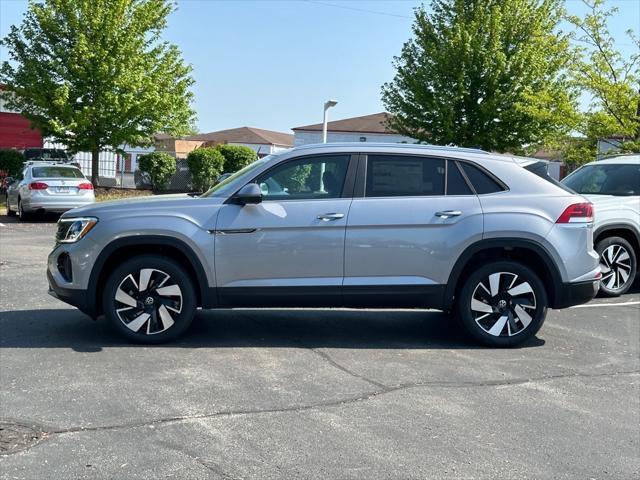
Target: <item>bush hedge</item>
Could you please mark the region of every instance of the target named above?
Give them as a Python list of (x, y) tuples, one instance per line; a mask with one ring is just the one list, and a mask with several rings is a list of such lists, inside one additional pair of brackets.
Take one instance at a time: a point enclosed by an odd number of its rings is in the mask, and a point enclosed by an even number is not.
[(142, 155), (138, 159), (139, 169), (149, 175), (154, 190), (159, 190), (165, 188), (172, 176), (176, 170), (176, 159), (167, 153), (161, 152), (153, 152), (148, 154)]
[(200, 191), (205, 191), (215, 184), (218, 177), (224, 170), (225, 158), (221, 152), (217, 147), (200, 147), (190, 152), (187, 157), (187, 163), (192, 175), (194, 188)]
[(15, 150), (7, 149), (0, 149), (0, 177), (3, 178), (10, 176), (14, 177), (19, 175), (23, 168), (25, 160), (23, 154)]
[(240, 145), (234, 145), (222, 144), (215, 147), (217, 148), (224, 157), (224, 167), (223, 171), (226, 173), (234, 173), (257, 160), (257, 155), (255, 151), (248, 147)]

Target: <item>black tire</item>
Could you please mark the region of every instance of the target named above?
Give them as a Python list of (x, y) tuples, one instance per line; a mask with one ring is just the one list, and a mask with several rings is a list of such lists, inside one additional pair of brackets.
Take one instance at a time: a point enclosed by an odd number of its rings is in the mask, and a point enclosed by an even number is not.
[(24, 211), (22, 204), (22, 202), (20, 198), (18, 198), (18, 216), (20, 221), (26, 221), (30, 218), (30, 214)]
[(182, 334), (190, 325), (196, 309), (196, 297), (192, 280), (183, 267), (173, 260), (157, 255), (143, 255), (126, 261), (111, 273), (106, 283), (103, 293), (103, 310), (106, 317), (116, 331), (130, 340), (140, 343), (153, 344), (163, 343), (174, 339)]
[(600, 258), (602, 272), (602, 276), (599, 293), (604, 296), (613, 297), (619, 296), (627, 292), (631, 287), (635, 279), (637, 268), (637, 258), (634, 250), (631, 244), (625, 238), (613, 236), (605, 238), (599, 241), (596, 246), (596, 250)]
[(488, 263), (479, 267), (468, 276), (461, 288), (456, 303), (456, 313), (468, 332), (477, 340), (485, 345), (495, 347), (514, 347), (533, 337), (540, 329), (546, 317), (548, 303), (547, 294), (542, 282), (534, 272), (520, 263), (505, 260)]
[(7, 193), (6, 198), (6, 204), (7, 216), (12, 217), (16, 215), (16, 212), (12, 210), (11, 211), (8, 195)]

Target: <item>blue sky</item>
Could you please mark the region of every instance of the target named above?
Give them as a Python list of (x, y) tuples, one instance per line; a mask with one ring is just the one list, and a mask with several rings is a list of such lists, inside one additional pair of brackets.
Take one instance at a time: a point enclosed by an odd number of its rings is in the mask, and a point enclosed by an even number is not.
[[(194, 89), (199, 131), (204, 132), (247, 125), (267, 129), (286, 131), (293, 127), (321, 121), (323, 101), (332, 97), (340, 103), (330, 111), (332, 120), (383, 111), (380, 95), (380, 86), (393, 77), (392, 59), (409, 37), (413, 10), (421, 2), (410, 0), (277, 0), (179, 0), (177, 10), (170, 18), (165, 38), (179, 46), (186, 60), (193, 66), (196, 83)], [(607, 4), (617, 6), (619, 10), (611, 25), (621, 50), (628, 55), (634, 50), (624, 33), (626, 29), (640, 30), (640, 0), (608, 0)], [(5, 36), (11, 24), (19, 24), (28, 4), (23, 0), (0, 0), (0, 36)], [(580, 0), (567, 0), (566, 7), (573, 14), (584, 14), (585, 8)], [(0, 59), (6, 59), (6, 51), (0, 50)]]

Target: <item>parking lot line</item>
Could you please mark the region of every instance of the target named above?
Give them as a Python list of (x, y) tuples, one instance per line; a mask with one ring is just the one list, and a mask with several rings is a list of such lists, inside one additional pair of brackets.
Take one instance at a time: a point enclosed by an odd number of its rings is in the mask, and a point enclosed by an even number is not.
[(617, 306), (621, 306), (640, 305), (640, 301), (628, 301), (630, 302), (614, 303), (601, 303), (589, 304), (577, 305), (569, 308), (583, 308), (602, 307)]

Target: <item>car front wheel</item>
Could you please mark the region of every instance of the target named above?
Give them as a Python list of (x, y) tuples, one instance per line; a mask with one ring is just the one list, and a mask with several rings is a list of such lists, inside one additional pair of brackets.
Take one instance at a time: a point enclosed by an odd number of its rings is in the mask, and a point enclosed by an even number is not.
[(470, 274), (462, 286), (456, 305), (459, 318), (471, 335), (485, 345), (497, 347), (512, 347), (522, 343), (536, 334), (544, 322), (548, 304), (545, 288), (538, 276), (531, 270), (522, 264), (511, 261), (497, 261), (483, 265)]
[(620, 237), (609, 237), (598, 242), (596, 246), (596, 250), (600, 257), (600, 263), (602, 274), (600, 286), (600, 293), (606, 296), (618, 296), (627, 292), (630, 288), (634, 281), (637, 269), (637, 259), (633, 248), (628, 241)]
[(189, 327), (196, 309), (196, 298), (192, 281), (183, 267), (175, 261), (156, 255), (145, 255), (130, 260), (113, 271), (107, 281), (103, 296), (103, 309), (108, 320), (118, 332), (131, 340), (142, 343), (162, 343), (178, 337)]

